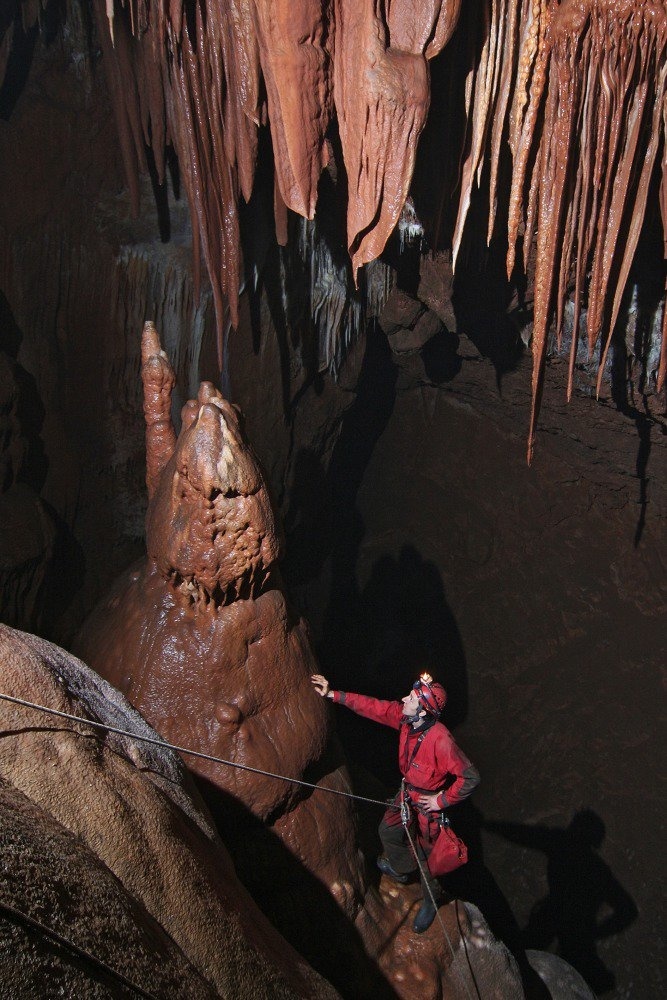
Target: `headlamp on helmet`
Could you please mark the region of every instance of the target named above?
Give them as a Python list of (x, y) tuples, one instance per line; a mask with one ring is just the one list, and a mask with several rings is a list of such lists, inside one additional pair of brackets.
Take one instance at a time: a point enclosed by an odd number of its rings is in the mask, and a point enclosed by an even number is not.
[(432, 676), (428, 673), (422, 673), (419, 678), (413, 685), (413, 689), (417, 694), (418, 701), (421, 708), (425, 710), (430, 714), (438, 718), (444, 709), (446, 702), (446, 692), (442, 685), (437, 682), (434, 682)]

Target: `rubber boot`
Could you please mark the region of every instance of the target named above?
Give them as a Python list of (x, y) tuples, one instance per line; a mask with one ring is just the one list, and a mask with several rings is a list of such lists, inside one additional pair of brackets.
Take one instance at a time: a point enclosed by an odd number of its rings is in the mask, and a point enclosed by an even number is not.
[(426, 894), (423, 899), (422, 904), (417, 914), (413, 923), (413, 930), (416, 934), (420, 934), (426, 931), (431, 925), (435, 919), (438, 907), (440, 901), (437, 895), (435, 898), (437, 902), (435, 906), (429, 894)]
[(399, 884), (407, 884), (410, 880), (411, 876), (408, 874), (401, 874), (395, 871), (388, 860), (384, 855), (377, 858), (377, 868), (383, 873)]

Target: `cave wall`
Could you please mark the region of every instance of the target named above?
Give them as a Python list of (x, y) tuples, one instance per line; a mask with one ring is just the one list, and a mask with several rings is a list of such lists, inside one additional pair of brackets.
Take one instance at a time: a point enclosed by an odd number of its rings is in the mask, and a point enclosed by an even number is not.
[(27, 453), (16, 480), (29, 485), (45, 508), (54, 539), (44, 561), (44, 579), (32, 603), (5, 613), (8, 621), (60, 638), (70, 635), (106, 584), (143, 549), (145, 451), (141, 418), (140, 339), (137, 333), (148, 314), (159, 319), (180, 377), (176, 406), (187, 397), (189, 385), (207, 366), (207, 344), (212, 344), (209, 291), (196, 303), (193, 287), (190, 224), (182, 202), (172, 196), (169, 212), (170, 243), (159, 242), (163, 220), (148, 179), (142, 189), (142, 218), (133, 219), (117, 155), (117, 142), (101, 67), (79, 68), (63, 41), (37, 48), (28, 79), (8, 119), (0, 123), (2, 305), (1, 348), (6, 362), (20, 383), (18, 413), (6, 440)]

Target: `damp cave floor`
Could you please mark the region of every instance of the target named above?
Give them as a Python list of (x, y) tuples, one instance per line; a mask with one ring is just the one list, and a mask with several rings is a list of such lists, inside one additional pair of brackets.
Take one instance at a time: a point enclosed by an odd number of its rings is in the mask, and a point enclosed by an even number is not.
[[(544, 949), (559, 947), (546, 918), (554, 899), (566, 908), (581, 946), (580, 965), (597, 992), (614, 1000), (651, 1000), (666, 993), (664, 963), (664, 875), (658, 863), (664, 849), (665, 742), (663, 676), (667, 648), (666, 423), (654, 398), (650, 420), (580, 394), (566, 405), (561, 364), (548, 371), (535, 458), (529, 468), (524, 460), (530, 384), (527, 360), (499, 384), (491, 366), (472, 352), (455, 379), (439, 386), (428, 381), (417, 358), (399, 359), (391, 399), (382, 398), (386, 419), (369, 440), (363, 421), (374, 392), (387, 395), (387, 386), (364, 387), (370, 398), (347, 412), (338, 446), (362, 450), (362, 461), (335, 454), (333, 533), (338, 541), (317, 576), (297, 587), (296, 600), (312, 620), (322, 663), (335, 686), (398, 697), (425, 660), (450, 690), (447, 722), (483, 777), (472, 804), (452, 817), (470, 841), (476, 861), (455, 887), (481, 905), (495, 929), (508, 939), (532, 922)], [(394, 736), (338, 710), (337, 724), (357, 781), (390, 794), (396, 781)], [(570, 850), (565, 832), (579, 810), (588, 810), (604, 839), (598, 849)], [(606, 917), (626, 927), (600, 939), (596, 928)], [(375, 817), (363, 817), (367, 848), (372, 856)], [(487, 823), (509, 821), (517, 827), (493, 832)]]

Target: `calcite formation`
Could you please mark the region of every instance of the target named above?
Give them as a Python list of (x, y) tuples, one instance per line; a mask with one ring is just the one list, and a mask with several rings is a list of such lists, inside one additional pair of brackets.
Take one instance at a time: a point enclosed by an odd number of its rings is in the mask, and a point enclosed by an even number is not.
[[(343, 180), (347, 198), (346, 241), (354, 281), (361, 266), (379, 257), (398, 221), (410, 189), (417, 148), (431, 100), (429, 63), (448, 43), (458, 27), (461, 1), (309, 0), (232, 0), (224, 6), (211, 0), (130, 0), (122, 6), (109, 0), (93, 0), (128, 184), (137, 211), (139, 206), (139, 173), (148, 169), (146, 148), (151, 146), (159, 179), (164, 180), (168, 147), (176, 151), (190, 207), (196, 273), (202, 256), (213, 288), (221, 366), (223, 330), (238, 323), (238, 299), (242, 276), (239, 199), (249, 200), (253, 191), (261, 126), (270, 126), (274, 156), (276, 237), (282, 245), (288, 240), (287, 208), (309, 220), (315, 215), (320, 175), (328, 164)], [(550, 326), (560, 340), (566, 303), (573, 296), (575, 315), (568, 394), (572, 391), (580, 314), (585, 305), (589, 353), (600, 345), (598, 388), (647, 209), (660, 215), (667, 234), (666, 79), (667, 13), (664, 0), (487, 0), (466, 11), (466, 27), (451, 44), (465, 45), (464, 132), (452, 125), (449, 140), (462, 165), (453, 190), (443, 190), (441, 205), (454, 198), (459, 208), (451, 239), (456, 263), (475, 187), (489, 186), (488, 242), (493, 237), (498, 217), (507, 215), (507, 271), (512, 278), (519, 242), (523, 249), (523, 268), (534, 286), (533, 401), (528, 451), (532, 452)], [(33, 24), (39, 7), (35, 0), (14, 0), (0, 22), (0, 79), (9, 54), (16, 23)], [(667, 372), (667, 310), (663, 310), (662, 349), (655, 376), (659, 390)], [(458, 119), (459, 108), (452, 108), (447, 121)], [(502, 168), (509, 154), (511, 174)]]
[[(597, 386), (599, 392), (611, 340), (645, 216), (652, 183), (659, 189), (658, 202), (667, 245), (667, 9), (663, 2), (623, 0), (512, 0), (494, 5), (480, 65), (471, 76), (470, 105), (473, 139), (463, 170), (462, 191), (455, 237), (455, 255), (461, 238), (473, 184), (480, 181), (486, 151), (490, 159), (491, 189), (488, 240), (493, 233), (497, 203), (497, 182), (504, 129), (508, 131), (513, 162), (508, 217), (508, 277), (513, 273), (518, 237), (522, 237), (524, 269), (528, 269), (531, 250), (536, 246), (534, 273), (533, 400), (527, 457), (532, 455), (549, 331), (552, 321), (560, 342), (566, 299), (573, 292), (575, 311), (567, 393), (571, 396), (582, 305), (587, 304), (588, 357), (602, 340)], [(667, 311), (663, 309), (662, 354), (656, 375), (658, 391), (663, 387), (667, 368)]]
[(130, 0), (125, 12), (104, 0), (94, 2), (128, 178), (138, 206), (137, 171), (145, 169), (145, 143), (153, 147), (159, 176), (165, 176), (165, 146), (172, 143), (177, 151), (192, 213), (196, 253), (200, 243), (213, 288), (220, 333), (228, 310), (233, 324), (237, 324), (240, 269), (238, 198), (250, 199), (257, 159), (258, 127), (269, 122), (274, 150), (276, 227), (279, 243), (286, 240), (285, 207), (309, 219), (315, 212), (320, 174), (331, 158), (330, 125), (337, 118), (348, 185), (347, 241), (354, 271), (380, 254), (399, 217), (409, 189), (417, 144), (429, 106), (428, 62), (446, 45), (457, 23), (461, 0), (433, 0), (424, 4), (341, 0), (301, 3), (237, 0), (223, 6), (207, 0), (188, 7), (181, 2)]
[[(10, 947), (1, 948), (2, 984), (12, 997), (43, 995), (45, 981), (69, 986), (70, 995), (98, 997), (124, 994), (128, 982), (145, 995), (203, 998), (222, 996), (336, 997), (336, 992), (301, 959), (267, 921), (237, 879), (233, 865), (179, 757), (169, 749), (0, 700), (0, 852), (4, 867), (2, 902), (0, 936)], [(7, 695), (158, 741), (159, 737), (118, 692), (80, 661), (50, 643), (0, 624), (0, 691)], [(54, 948), (49, 932), (66, 941)]]
[[(330, 753), (330, 722), (326, 707), (312, 690), (309, 678), (316, 666), (306, 623), (293, 614), (282, 591), (278, 564), (283, 542), (260, 467), (243, 434), (240, 415), (209, 383), (202, 383), (198, 399), (185, 404), (178, 441), (165, 428), (173, 376), (152, 324), (146, 324), (142, 346), (147, 432), (147, 478), (151, 497), (147, 517), (148, 561), (124, 577), (88, 620), (77, 643), (80, 653), (104, 676), (119, 688), (167, 739), (176, 744), (293, 779), (309, 774), (316, 785), (349, 792), (347, 773)], [(250, 883), (262, 883), (272, 912), (298, 911), (297, 898), (317, 889), (311, 879), (280, 865), (280, 858), (257, 863), (256, 852), (272, 855), (271, 843), (284, 845), (293, 857), (333, 893), (349, 920), (360, 910), (365, 890), (351, 809), (338, 795), (303, 790), (298, 784), (194, 758), (187, 761), (192, 770), (222, 794), (229, 805), (242, 803), (235, 830), (229, 830), (230, 845)], [(303, 912), (304, 936), (313, 935), (312, 920)]]
[[(454, 907), (441, 910), (448, 940), (439, 926), (416, 943), (411, 927), (420, 894), (417, 886), (368, 888), (358, 847), (351, 804), (349, 779), (332, 739), (330, 706), (313, 691), (309, 676), (318, 669), (305, 622), (292, 613), (283, 591), (278, 564), (282, 551), (281, 535), (261, 470), (243, 433), (240, 414), (209, 383), (202, 383), (198, 399), (185, 404), (178, 439), (167, 428), (173, 374), (151, 323), (147, 323), (142, 343), (150, 502), (147, 517), (147, 561), (121, 578), (86, 622), (78, 640), (78, 650), (106, 678), (116, 685), (166, 739), (179, 746), (221, 758), (226, 764), (183, 755), (215, 804), (216, 818), (243, 880), (281, 930), (337, 985), (345, 983), (347, 996), (382, 996), (388, 981), (400, 996), (409, 997), (416, 976), (435, 997), (451, 979), (448, 995), (462, 995), (454, 956), (461, 945), (461, 931)], [(310, 789), (242, 766), (312, 783)], [(516, 988), (515, 971), (505, 954), (500, 961)]]

